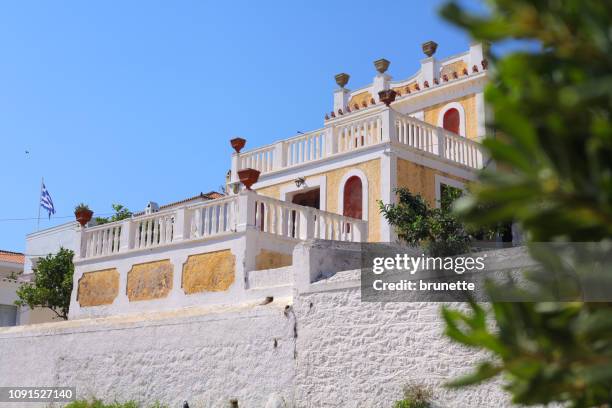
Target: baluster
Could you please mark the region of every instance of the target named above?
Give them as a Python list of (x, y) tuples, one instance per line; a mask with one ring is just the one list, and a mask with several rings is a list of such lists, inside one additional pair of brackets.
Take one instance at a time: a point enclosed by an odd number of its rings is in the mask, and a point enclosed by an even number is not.
[(92, 234), (92, 256), (96, 256), (97, 254), (97, 233), (95, 230)]

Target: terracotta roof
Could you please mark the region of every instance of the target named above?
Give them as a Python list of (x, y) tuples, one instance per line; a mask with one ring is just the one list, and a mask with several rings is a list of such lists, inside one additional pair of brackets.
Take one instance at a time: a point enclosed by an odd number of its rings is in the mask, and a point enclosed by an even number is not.
[(212, 191), (208, 193), (202, 193), (202, 192), (198, 195), (178, 201), (163, 205), (160, 206), (160, 210), (173, 206), (179, 205), (182, 204), (199, 199), (201, 199), (201, 198), (210, 200), (215, 199), (222, 197), (223, 197), (223, 194), (213, 191)]
[(15, 252), (0, 250), (0, 261), (3, 262), (8, 262), (15, 263), (24, 264), (25, 260), (25, 257), (23, 253), (19, 253)]
[[(183, 204), (200, 199), (211, 200), (220, 198), (224, 196), (224, 195), (216, 191), (212, 191), (207, 193), (201, 193), (195, 196), (191, 197), (178, 201), (162, 205), (158, 208), (161, 210), (174, 206)], [(144, 214), (144, 211), (134, 212), (134, 216), (138, 216)]]

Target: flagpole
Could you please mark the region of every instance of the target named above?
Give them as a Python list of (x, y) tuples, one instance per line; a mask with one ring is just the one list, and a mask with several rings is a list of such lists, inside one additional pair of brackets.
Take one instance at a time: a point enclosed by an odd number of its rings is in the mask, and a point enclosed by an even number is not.
[(41, 182), (39, 198), (38, 203), (38, 208), (37, 227), (37, 231), (39, 231), (40, 223), (40, 214), (41, 204), (42, 192), (44, 184), (44, 177), (41, 177)]

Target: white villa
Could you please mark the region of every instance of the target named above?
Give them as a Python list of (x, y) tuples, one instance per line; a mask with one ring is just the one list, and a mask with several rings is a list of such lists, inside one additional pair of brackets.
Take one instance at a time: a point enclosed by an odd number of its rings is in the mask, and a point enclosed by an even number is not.
[[(170, 309), (198, 305), (234, 304), (269, 297), (289, 297), (296, 283), (290, 269), (295, 245), (302, 240), (319, 239), (359, 242), (393, 242), (394, 233), (379, 211), (377, 202), (390, 203), (395, 202), (394, 189), (404, 187), (420, 194), (434, 206), (444, 185), (462, 188), (475, 179), (477, 171), (489, 164), (479, 145), (485, 134), (486, 113), (483, 92), (488, 75), (482, 44), (472, 44), (466, 52), (440, 60), (434, 56), (436, 44), (429, 41), (422, 46), (426, 55), (418, 72), (404, 79), (395, 80), (386, 72), (390, 62), (383, 59), (375, 62), (376, 73), (371, 84), (352, 91), (347, 88), (348, 74), (336, 75), (338, 87), (333, 94), (333, 108), (325, 117), (322, 128), (249, 150), (241, 150), (241, 139), (234, 139), (237, 150), (231, 157), (231, 170), (227, 182), (228, 195), (217, 198), (200, 196), (159, 208), (155, 207), (124, 221), (82, 228), (73, 223), (28, 235), (27, 252), (36, 254), (57, 249), (62, 238), (66, 241), (61, 245), (75, 250), (75, 269), (70, 318)], [(250, 190), (240, 181), (244, 169), (258, 170), (259, 177)]]

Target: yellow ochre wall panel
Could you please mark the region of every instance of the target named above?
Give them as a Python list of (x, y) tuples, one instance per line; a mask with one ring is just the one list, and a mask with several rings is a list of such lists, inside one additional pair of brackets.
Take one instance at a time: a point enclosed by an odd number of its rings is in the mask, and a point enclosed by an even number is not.
[(398, 188), (408, 188), (411, 192), (420, 194), (431, 206), (436, 205), (436, 191), (435, 176), (439, 175), (468, 184), (469, 180), (418, 164), (402, 159), (397, 159), (397, 184)]
[(470, 139), (474, 140), (477, 139), (477, 123), (476, 98), (475, 94), (471, 94), (458, 99), (446, 101), (440, 104), (434, 105), (424, 109), (424, 118), (426, 122), (437, 127), (440, 112), (448, 103), (457, 102), (461, 104), (465, 112), (465, 122), (466, 136)]
[(173, 272), (173, 266), (169, 259), (133, 265), (127, 276), (127, 294), (129, 301), (136, 301), (157, 299), (166, 297), (172, 288)]
[(77, 299), (81, 307), (87, 307), (111, 304), (118, 295), (119, 287), (119, 274), (116, 268), (108, 269), (84, 273), (79, 280), (78, 285)]
[(190, 294), (202, 292), (211, 292), (224, 291), (228, 290), (235, 280), (235, 257), (229, 249), (225, 250), (199, 254), (189, 256), (187, 262), (183, 265), (182, 276), (182, 283), (183, 289), (186, 294)]

